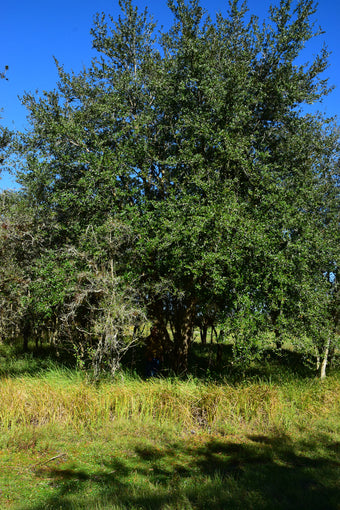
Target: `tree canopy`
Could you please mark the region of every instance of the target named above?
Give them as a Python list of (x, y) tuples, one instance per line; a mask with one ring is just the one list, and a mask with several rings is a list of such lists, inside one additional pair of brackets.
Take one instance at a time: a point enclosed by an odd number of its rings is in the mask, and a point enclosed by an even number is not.
[[(35, 276), (29, 288), (32, 303), (41, 301), (47, 283), (58, 290), (55, 301), (50, 295), (44, 305), (55, 325), (72, 317), (83, 344), (104, 342), (92, 314), (101, 317), (104, 337), (107, 316), (113, 317), (113, 296), (119, 296), (120, 307), (128, 306), (130, 316), (123, 323), (133, 328), (143, 315), (156, 327), (162, 347), (177, 372), (185, 370), (194, 328), (203, 323), (222, 324), (240, 348), (254, 344), (264, 331), (272, 331), (279, 345), (282, 334), (309, 335), (321, 351), (333, 333), (338, 312), (334, 311), (339, 259), (339, 139), (336, 124), (320, 114), (307, 114), (305, 107), (319, 101), (331, 90), (324, 76), (328, 54), (324, 47), (311, 63), (301, 63), (300, 53), (311, 38), (321, 35), (312, 22), (316, 9), (313, 0), (283, 0), (270, 7), (268, 22), (261, 24), (256, 17), (248, 17), (246, 4), (231, 0), (227, 14), (219, 13), (213, 21), (196, 0), (167, 1), (174, 19), (170, 30), (160, 32), (147, 10), (140, 12), (130, 0), (120, 0), (121, 14), (116, 21), (111, 16), (97, 15), (91, 32), (97, 56), (82, 73), (69, 73), (56, 61), (60, 79), (55, 90), (37, 96), (27, 93), (22, 99), (29, 112), (30, 129), (16, 138), (16, 150), (24, 162), (19, 178), (34, 217), (44, 232), (37, 255), (32, 256)], [(54, 269), (43, 275), (47, 259)], [(31, 312), (33, 324), (39, 314)]]

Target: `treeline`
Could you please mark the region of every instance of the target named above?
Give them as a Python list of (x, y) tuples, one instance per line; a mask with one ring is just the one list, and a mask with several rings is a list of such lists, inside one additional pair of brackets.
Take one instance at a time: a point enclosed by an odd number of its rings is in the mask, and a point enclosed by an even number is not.
[(328, 352), (337, 344), (339, 315), (339, 140), (337, 124), (320, 114), (307, 114), (306, 106), (321, 100), (330, 90), (324, 77), (328, 55), (324, 48), (310, 63), (301, 64), (301, 52), (310, 39), (321, 34), (313, 29), (314, 2), (284, 0), (270, 8), (268, 23), (260, 24), (256, 17), (248, 18), (246, 6), (231, 0), (228, 12), (211, 19), (196, 0), (168, 2), (174, 21), (169, 31), (159, 31), (147, 11), (141, 12), (128, 0), (121, 0), (119, 19), (97, 14), (91, 34), (97, 55), (88, 68), (79, 73), (69, 73), (56, 61), (60, 79), (55, 90), (40, 95), (26, 94), (23, 99), (30, 124), (28, 131), (3, 138), (2, 147), (8, 166), (16, 164), (21, 191), (1, 193), (0, 263), (1, 338), (23, 338), (25, 348), (29, 338), (49, 339), (58, 346), (72, 349), (79, 359), (89, 360), (97, 372), (107, 363), (114, 372), (125, 350), (139, 339), (144, 324), (152, 324), (151, 347), (168, 360), (176, 373), (185, 371), (195, 328), (200, 327), (203, 342), (208, 328), (222, 326), (225, 336), (234, 338), (235, 348), (244, 353), (260, 348), (262, 337), (270, 332), (279, 348), (286, 335), (310, 341), (323, 361), (321, 375), (325, 374)]

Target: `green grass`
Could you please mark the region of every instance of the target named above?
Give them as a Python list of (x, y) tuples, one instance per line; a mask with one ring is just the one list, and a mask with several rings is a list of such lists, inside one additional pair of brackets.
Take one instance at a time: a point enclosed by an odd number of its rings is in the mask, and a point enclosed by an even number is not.
[(115, 381), (90, 382), (84, 373), (64, 368), (50, 369), (32, 375), (2, 376), (0, 383), (0, 508), (15, 510), (78, 509), (94, 510), (123, 509), (228, 509), (323, 510), (340, 508), (340, 411), (339, 406), (340, 378), (335, 374), (322, 382), (317, 379), (290, 379), (284, 382), (250, 381), (235, 385), (197, 380), (155, 379), (146, 382), (138, 378), (118, 376)]
[(104, 377), (99, 381), (93, 381), (89, 375), (74, 368), (71, 359), (56, 359), (49, 349), (22, 355), (18, 346), (0, 344), (0, 508), (14, 510), (68, 509), (73, 510), (173, 509), (340, 510), (340, 372), (336, 363), (329, 372), (330, 376), (322, 382), (316, 377), (314, 367), (292, 351), (267, 351), (262, 359), (244, 366), (231, 360), (230, 346), (216, 347), (196, 345), (191, 354), (190, 364), (191, 376), (179, 380), (173, 377), (143, 380), (144, 358), (138, 352), (125, 362), (125, 370), (113, 380)]
[[(286, 436), (213, 437), (202, 434), (192, 437), (153, 427), (149, 424), (126, 426), (107, 432), (100, 437), (86, 435), (81, 439), (71, 435), (56, 437), (52, 440), (38, 434), (33, 438), (19, 436), (19, 446), (4, 462), (10, 474), (7, 479), (1, 478), (2, 493), (1, 508), (30, 509), (50, 509), (169, 508), (205, 509), (244, 508), (264, 509), (268, 508), (325, 509), (337, 508), (339, 492), (338, 481), (339, 472), (333, 443), (322, 437), (294, 440)], [(125, 427), (131, 428), (129, 434)]]

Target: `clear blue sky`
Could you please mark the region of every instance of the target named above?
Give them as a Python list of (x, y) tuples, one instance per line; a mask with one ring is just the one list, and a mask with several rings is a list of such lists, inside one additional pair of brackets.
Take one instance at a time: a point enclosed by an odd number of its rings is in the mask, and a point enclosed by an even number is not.
[[(53, 59), (54, 55), (64, 66), (66, 70), (78, 71), (89, 64), (91, 59), (95, 54), (91, 48), (90, 29), (93, 23), (93, 17), (96, 12), (111, 13), (115, 19), (119, 13), (118, 0), (60, 0), (56, 3), (45, 0), (2, 0), (0, 8), (0, 18), (1, 22), (0, 39), (1, 55), (0, 72), (6, 65), (10, 66), (7, 75), (8, 81), (0, 80), (0, 107), (4, 110), (0, 114), (2, 118), (0, 122), (11, 129), (24, 130), (26, 126), (26, 111), (18, 98), (26, 91), (34, 92), (54, 89), (58, 78)], [(307, 61), (321, 48), (324, 41), (332, 53), (330, 60), (330, 66), (325, 74), (336, 88), (331, 95), (327, 97), (319, 108), (330, 116), (336, 115), (340, 116), (340, 0), (321, 0), (315, 17), (316, 25), (322, 27), (325, 33), (308, 46), (304, 53)], [(166, 0), (138, 0), (134, 2), (142, 8), (147, 6), (149, 11), (161, 25), (168, 27), (173, 17), (166, 5)], [(264, 19), (267, 15), (269, 5), (279, 0), (248, 0), (249, 11)], [(225, 12), (227, 8), (227, 1), (217, 0), (201, 0), (202, 4), (213, 18), (217, 11)], [(15, 188), (15, 183), (13, 177), (2, 174), (0, 189)]]

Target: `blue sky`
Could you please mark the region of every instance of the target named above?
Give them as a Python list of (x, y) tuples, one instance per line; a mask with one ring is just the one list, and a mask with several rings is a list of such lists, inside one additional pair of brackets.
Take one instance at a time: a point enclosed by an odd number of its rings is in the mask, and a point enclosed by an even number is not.
[[(20, 103), (18, 96), (22, 96), (25, 91), (33, 92), (54, 89), (58, 78), (53, 58), (54, 55), (67, 71), (71, 70), (78, 71), (88, 64), (95, 54), (91, 48), (90, 30), (93, 23), (93, 17), (96, 12), (111, 13), (115, 19), (120, 11), (117, 0), (60, 0), (56, 3), (45, 0), (2, 0), (0, 10), (1, 27), (0, 36), (1, 57), (0, 72), (6, 65), (10, 66), (7, 75), (8, 81), (0, 80), (0, 91), (1, 123), (11, 129), (24, 130), (27, 126), (25, 109)], [(321, 26), (326, 33), (309, 44), (304, 53), (306, 60), (311, 59), (325, 43), (332, 52), (330, 59), (330, 65), (325, 74), (336, 88), (318, 108), (331, 116), (340, 114), (340, 0), (320, 0), (315, 19), (317, 26)], [(136, 4), (143, 8), (147, 6), (149, 11), (161, 25), (168, 27), (173, 17), (166, 5), (166, 0), (136, 0)], [(258, 15), (262, 19), (266, 17), (269, 5), (279, 0), (248, 0), (247, 4), (251, 13)], [(227, 12), (227, 1), (217, 0), (204, 0), (200, 2), (213, 17), (217, 11)], [(14, 177), (2, 175), (0, 189), (15, 188)]]

